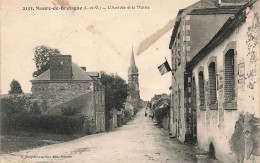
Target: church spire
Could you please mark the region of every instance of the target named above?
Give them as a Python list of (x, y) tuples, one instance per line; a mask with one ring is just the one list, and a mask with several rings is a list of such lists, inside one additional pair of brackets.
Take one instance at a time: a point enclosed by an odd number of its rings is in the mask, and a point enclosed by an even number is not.
[(132, 67), (136, 68), (135, 60), (134, 55), (133, 48), (132, 46), (132, 51), (131, 62), (130, 67)]
[(133, 47), (132, 48), (131, 61), (129, 69), (128, 68), (128, 73), (131, 74), (138, 74), (138, 70), (136, 64), (135, 65), (135, 60), (134, 56)]

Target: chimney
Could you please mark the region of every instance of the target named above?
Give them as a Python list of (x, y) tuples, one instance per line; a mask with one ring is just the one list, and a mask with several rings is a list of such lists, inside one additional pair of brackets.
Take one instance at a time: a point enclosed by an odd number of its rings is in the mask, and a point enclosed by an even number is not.
[(86, 67), (80, 67), (85, 71), (86, 71)]
[(50, 59), (50, 79), (53, 80), (71, 80), (72, 78), (72, 56), (70, 55), (59, 55), (57, 56), (51, 56)]

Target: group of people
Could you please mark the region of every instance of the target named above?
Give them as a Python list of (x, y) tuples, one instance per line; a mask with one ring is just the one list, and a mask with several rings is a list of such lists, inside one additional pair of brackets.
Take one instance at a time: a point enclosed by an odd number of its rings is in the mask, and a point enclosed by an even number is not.
[(149, 119), (154, 119), (154, 114), (152, 109), (149, 109), (149, 113), (147, 113), (147, 109), (146, 107), (145, 116), (146, 118), (148, 115)]

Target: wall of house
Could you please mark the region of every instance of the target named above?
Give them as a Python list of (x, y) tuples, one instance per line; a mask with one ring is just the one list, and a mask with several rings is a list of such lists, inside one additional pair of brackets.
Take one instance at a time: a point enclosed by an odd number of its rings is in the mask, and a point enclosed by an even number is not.
[(100, 132), (105, 131), (105, 89), (102, 85), (98, 83), (94, 83), (94, 89), (95, 99), (93, 99), (95, 108), (95, 118), (96, 132)]
[(132, 117), (134, 114), (134, 109), (133, 105), (129, 104), (131, 103), (126, 102), (125, 105), (125, 110), (129, 110), (131, 114)]
[(168, 130), (169, 128), (169, 116), (167, 116), (163, 118), (162, 121), (162, 125), (164, 129)]
[[(184, 98), (184, 75), (185, 71), (184, 67), (186, 66), (185, 60), (185, 56), (180, 59), (182, 60), (180, 64), (178, 65), (176, 70), (173, 75), (172, 80), (172, 95), (173, 101), (170, 112), (172, 112), (173, 118), (172, 116), (173, 121), (171, 124), (171, 129), (172, 135), (177, 137), (180, 141), (184, 142), (185, 140), (186, 127), (185, 114), (186, 113), (184, 103), (185, 103)], [(175, 56), (173, 59), (173, 60), (177, 60), (176, 59), (176, 55), (174, 51), (172, 55)]]
[(115, 109), (111, 110), (110, 114), (112, 115), (112, 119), (109, 120), (109, 127), (111, 130), (118, 127), (117, 124), (117, 111), (118, 110)]
[[(257, 12), (257, 7), (254, 7), (247, 16), (246, 23), (243, 24), (234, 31), (230, 37), (229, 37), (213, 50), (196, 65), (192, 72), (195, 79), (196, 86), (196, 90), (199, 90), (198, 79), (198, 73), (202, 70), (204, 74), (204, 85), (205, 99), (209, 99), (209, 77), (208, 66), (211, 61), (215, 61), (217, 78), (217, 108), (210, 109), (210, 100), (206, 100), (204, 108), (200, 106), (200, 96), (199, 91), (196, 92), (197, 116), (198, 146), (209, 152), (209, 147), (212, 142), (215, 149), (215, 154), (218, 159), (225, 162), (237, 162), (241, 160), (251, 162), (259, 162), (259, 140), (259, 68), (259, 46), (257, 43), (257, 34), (259, 34), (259, 16)], [(236, 53), (234, 61), (235, 86), (234, 89), (235, 95), (234, 100), (229, 103), (225, 102), (225, 82), (226, 78), (225, 77), (224, 54), (226, 54), (229, 49), (235, 49)], [(255, 6), (259, 5), (257, 2)]]
[(79, 81), (81, 82), (73, 81), (60, 81), (62, 82), (54, 81), (33, 81), (32, 83), (32, 87), (31, 89), (33, 98), (36, 98), (44, 100), (47, 102), (48, 107), (53, 107), (80, 96), (85, 94), (89, 91), (93, 90), (93, 82), (89, 81)]
[(235, 14), (221, 14), (195, 15), (190, 14), (181, 16), (180, 20), (181, 20), (176, 36), (175, 40), (172, 47), (172, 66), (174, 73), (172, 76), (172, 94), (171, 101), (172, 99), (170, 114), (171, 115), (170, 122), (170, 132), (175, 136), (179, 138), (182, 142), (187, 141), (192, 141), (196, 142), (196, 129), (195, 131), (196, 125), (192, 122), (196, 121), (196, 112), (191, 109), (192, 104), (190, 99), (191, 93), (189, 90), (191, 87), (190, 79), (188, 78), (192, 75), (185, 72), (186, 62), (188, 62), (208, 43), (223, 25), (230, 16)]
[(92, 91), (78, 97), (74, 98), (59, 105), (55, 105), (54, 107), (48, 108), (48, 111), (47, 109), (46, 114), (58, 114), (58, 115), (62, 114), (62, 109), (65, 108), (75, 108), (75, 105), (80, 113), (86, 116), (87, 119), (94, 122), (95, 120), (95, 111), (93, 99), (94, 95), (93, 91)]

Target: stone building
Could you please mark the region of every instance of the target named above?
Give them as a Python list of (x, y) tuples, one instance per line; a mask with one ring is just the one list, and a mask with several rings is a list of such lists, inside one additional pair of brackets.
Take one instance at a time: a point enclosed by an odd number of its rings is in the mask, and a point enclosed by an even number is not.
[(167, 130), (169, 129), (169, 124), (170, 114), (169, 110), (170, 112), (170, 95), (164, 94), (162, 94), (159, 99), (158, 101), (157, 99), (153, 106), (154, 108), (154, 112), (158, 111), (156, 110), (161, 110), (161, 112), (165, 113), (162, 118), (162, 124), (161, 124), (163, 128)]
[(135, 110), (139, 109), (140, 107), (140, 95), (139, 88), (138, 69), (135, 63), (134, 53), (132, 48), (131, 60), (130, 67), (128, 69), (128, 78), (129, 94), (127, 98), (127, 101), (132, 105), (133, 105)]
[(32, 96), (45, 101), (48, 107), (46, 114), (62, 114), (65, 108), (72, 109), (78, 109), (78, 112), (86, 116), (85, 126), (88, 131), (92, 133), (104, 131), (105, 129), (105, 89), (103, 85), (99, 82), (99, 77), (98, 73), (86, 73), (85, 68), (81, 68), (74, 63), (73, 64), (71, 55), (62, 55), (58, 56), (50, 56), (50, 69), (46, 71), (40, 75), (31, 80), (32, 84)]
[(134, 116), (134, 106), (130, 103), (126, 101), (124, 105), (125, 106), (125, 110), (128, 110), (130, 112), (131, 116)]
[(259, 162), (259, 129), (259, 94), (260, 77), (259, 62), (259, 36), (260, 32), (259, 13), (259, 0), (252, 0), (245, 5), (233, 16), (229, 17), (223, 25), (214, 36), (191, 60), (187, 65), (187, 71), (191, 72), (190, 86), (191, 94), (191, 109), (196, 110), (197, 128), (197, 140), (198, 146), (209, 152), (213, 156), (224, 162)]
[(233, 15), (240, 9), (241, 5), (233, 5), (231, 6), (227, 5), (223, 6), (216, 0), (202, 0), (184, 9), (179, 10), (176, 20), (174, 28), (172, 34), (169, 46), (171, 50), (172, 70), (171, 103), (170, 114), (172, 116), (170, 119), (170, 133), (178, 138), (181, 142), (191, 142), (196, 143), (197, 139), (196, 110), (192, 110), (190, 82), (191, 80), (191, 73), (186, 70), (187, 63), (189, 63), (198, 52), (207, 44), (223, 25), (228, 18)]

